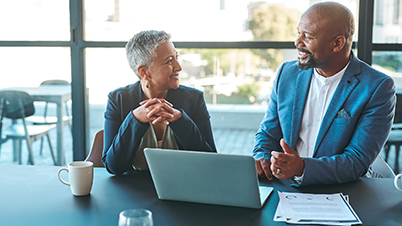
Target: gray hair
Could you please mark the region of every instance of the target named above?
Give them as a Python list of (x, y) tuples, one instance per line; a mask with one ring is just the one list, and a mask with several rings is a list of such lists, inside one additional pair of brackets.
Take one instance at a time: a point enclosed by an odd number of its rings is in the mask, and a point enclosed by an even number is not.
[(126, 54), (129, 64), (131, 68), (139, 78), (141, 78), (137, 70), (139, 66), (143, 65), (147, 67), (152, 67), (153, 63), (156, 58), (156, 50), (158, 46), (171, 39), (171, 35), (163, 31), (148, 30), (146, 31), (142, 31), (136, 34), (130, 39), (126, 45)]

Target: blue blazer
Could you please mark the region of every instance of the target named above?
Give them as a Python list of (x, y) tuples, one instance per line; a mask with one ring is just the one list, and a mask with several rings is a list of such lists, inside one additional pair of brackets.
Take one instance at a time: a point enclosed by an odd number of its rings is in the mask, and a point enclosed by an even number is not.
[[(377, 71), (358, 59), (352, 52), (352, 59), (337, 88), (327, 110), (318, 133), (313, 158), (303, 158), (305, 165), (304, 177), (301, 185), (341, 183), (355, 180), (364, 175), (382, 148), (390, 132), (394, 115), (394, 109), (396, 100), (394, 82), (389, 76)], [(253, 152), (256, 159), (263, 158), (270, 159), (272, 150), (283, 151), (279, 143), (281, 137), (296, 151), (303, 113), (311, 78), (313, 74), (313, 69), (303, 70), (298, 68), (296, 61), (284, 63), (280, 68), (274, 83), (270, 101), (265, 115), (255, 138), (255, 146)], [(300, 184), (293, 184), (294, 187)]]
[[(149, 127), (149, 123), (142, 123), (136, 120), (131, 112), (140, 105), (142, 98), (142, 92), (140, 82), (135, 82), (137, 83), (117, 89), (108, 95), (109, 99), (107, 105), (105, 113), (104, 140), (104, 147), (102, 160), (108, 171), (113, 174), (119, 175), (131, 169), (135, 155), (143, 136)], [(216, 152), (216, 148), (214, 142), (208, 113), (202, 92), (191, 87), (181, 86), (177, 89), (170, 89), (166, 98), (174, 107), (182, 112), (182, 117), (171, 123), (169, 125), (173, 132), (179, 149), (184, 150), (192, 150), (212, 152)]]

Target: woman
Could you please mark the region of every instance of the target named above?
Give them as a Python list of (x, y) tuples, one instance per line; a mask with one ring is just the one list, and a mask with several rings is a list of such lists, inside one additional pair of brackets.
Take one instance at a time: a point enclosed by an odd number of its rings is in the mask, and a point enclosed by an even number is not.
[(178, 54), (173, 44), (170, 40), (170, 35), (162, 31), (150, 31), (138, 32), (126, 45), (127, 58), (131, 67), (140, 80), (134, 84), (117, 89), (109, 94), (105, 117), (103, 162), (109, 172), (113, 174), (120, 175), (133, 168), (139, 170), (147, 170), (147, 166), (143, 151), (147, 147), (155, 147), (167, 149), (195, 150), (199, 151), (217, 152), (213, 139), (208, 112), (201, 91), (188, 87), (179, 84), (179, 73), (182, 69), (178, 61)]

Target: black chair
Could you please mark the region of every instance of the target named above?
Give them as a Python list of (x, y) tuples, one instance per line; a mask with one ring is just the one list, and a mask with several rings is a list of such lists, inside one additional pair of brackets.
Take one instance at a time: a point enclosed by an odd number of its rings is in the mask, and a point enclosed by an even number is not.
[[(28, 118), (27, 119), (28, 122), (30, 122), (35, 125), (57, 125), (58, 118), (55, 116), (49, 116), (48, 113), (48, 108), (49, 104), (53, 104), (50, 102), (46, 102), (45, 105), (44, 112), (43, 116), (39, 116), (35, 115)], [(72, 125), (71, 123), (72, 117), (70, 113), (68, 106), (68, 102), (64, 103), (65, 107), (65, 114), (63, 117), (63, 122), (67, 122), (70, 128), (71, 134), (72, 132)], [(49, 85), (69, 85), (71, 84), (67, 81), (63, 80), (44, 80), (40, 85), (40, 86)], [(40, 154), (42, 154), (43, 142), (43, 138), (41, 139)]]
[(395, 160), (393, 169), (395, 174), (399, 174), (399, 157), (400, 147), (402, 144), (402, 93), (398, 93), (396, 94), (397, 100), (395, 110), (395, 115), (392, 128), (389, 136), (384, 146), (385, 160), (387, 163), (388, 161), (389, 154), (390, 150), (390, 147), (393, 146), (395, 147)]
[[(47, 137), (50, 150), (54, 165), (56, 165), (56, 162), (54, 154), (49, 135), (49, 130), (56, 127), (53, 125), (27, 125), (25, 118), (34, 114), (35, 110), (32, 97), (28, 93), (21, 91), (0, 91), (0, 151), (1, 149), (1, 144), (11, 139), (18, 142), (16, 153), (18, 157), (19, 164), (21, 164), (21, 146), (22, 140), (26, 140), (28, 151), (28, 164), (34, 164), (32, 145), (33, 142), (45, 136)], [(13, 123), (2, 130), (4, 117), (13, 120)], [(23, 122), (21, 123), (17, 123), (17, 119)]]

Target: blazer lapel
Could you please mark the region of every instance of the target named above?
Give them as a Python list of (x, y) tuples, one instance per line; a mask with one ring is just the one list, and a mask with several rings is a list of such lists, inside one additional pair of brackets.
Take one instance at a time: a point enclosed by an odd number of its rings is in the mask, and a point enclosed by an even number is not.
[(296, 84), (296, 90), (294, 94), (294, 102), (292, 114), (292, 122), (291, 127), (292, 125), (291, 131), (292, 131), (290, 139), (290, 146), (295, 150), (296, 150), (297, 144), (299, 137), (300, 130), (303, 113), (306, 100), (310, 84), (311, 78), (313, 72), (312, 68), (308, 70), (300, 70), (300, 71), (297, 77)]
[(361, 69), (359, 65), (360, 63), (359, 61), (352, 52), (352, 59), (336, 90), (332, 99), (325, 115), (317, 137), (315, 148), (313, 156), (315, 156), (316, 152), (321, 144), (326, 133), (331, 125), (337, 114), (341, 109), (350, 94), (360, 81), (354, 76), (361, 73)]

